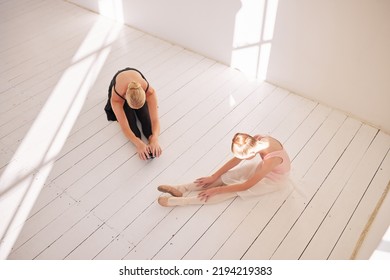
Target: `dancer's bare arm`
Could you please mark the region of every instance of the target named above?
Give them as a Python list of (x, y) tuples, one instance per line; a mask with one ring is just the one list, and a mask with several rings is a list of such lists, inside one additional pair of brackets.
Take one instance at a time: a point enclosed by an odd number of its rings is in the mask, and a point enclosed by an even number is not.
[(227, 162), (220, 168), (214, 173), (210, 176), (198, 178), (195, 182), (197, 185), (205, 188), (214, 182), (225, 173), (237, 165), (241, 162), (241, 159), (236, 158), (232, 158)]

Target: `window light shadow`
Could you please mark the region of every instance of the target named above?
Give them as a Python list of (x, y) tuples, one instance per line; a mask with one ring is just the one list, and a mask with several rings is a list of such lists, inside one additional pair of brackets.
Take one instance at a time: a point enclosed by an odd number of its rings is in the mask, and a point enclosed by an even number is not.
[(258, 79), (265, 80), (267, 74), (269, 57), (270, 55), (276, 16), (278, 5), (278, 0), (241, 0), (242, 3), (240, 11), (237, 13), (236, 18), (232, 56), (231, 62), (231, 66), (238, 69), (249, 76)]
[(41, 110), (0, 178), (0, 259), (6, 259), (22, 228), (24, 223), (40, 192), (53, 166), (55, 159), (59, 154), (83, 106), (89, 91), (94, 83), (110, 52), (111, 45), (117, 37), (123, 25), (112, 23), (100, 18), (95, 23), (72, 59), (72, 64), (66, 69)]
[(123, 4), (122, 0), (99, 0), (98, 3), (99, 13), (104, 16), (117, 21), (124, 23), (124, 17)]

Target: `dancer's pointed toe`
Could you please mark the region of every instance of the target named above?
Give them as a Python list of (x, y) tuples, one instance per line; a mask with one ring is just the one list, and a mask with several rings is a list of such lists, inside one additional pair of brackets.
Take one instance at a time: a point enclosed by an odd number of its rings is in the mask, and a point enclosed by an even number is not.
[(177, 189), (171, 186), (167, 185), (161, 185), (157, 188), (160, 192), (167, 193), (168, 193), (175, 197), (182, 197), (183, 195), (183, 193)]
[(158, 199), (158, 203), (162, 206), (164, 207), (168, 207), (169, 206), (168, 203), (169, 197), (164, 196), (160, 196)]

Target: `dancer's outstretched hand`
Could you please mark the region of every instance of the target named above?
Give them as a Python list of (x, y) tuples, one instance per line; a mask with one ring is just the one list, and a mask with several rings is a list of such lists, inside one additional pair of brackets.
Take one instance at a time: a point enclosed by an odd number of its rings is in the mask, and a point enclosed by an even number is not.
[(149, 148), (148, 147), (144, 142), (140, 141), (136, 144), (136, 146), (138, 155), (140, 159), (144, 160), (148, 159), (149, 152)]
[(216, 180), (213, 176), (208, 176), (206, 177), (202, 177), (195, 180), (194, 183), (196, 183), (198, 187), (206, 188)]
[(205, 202), (207, 202), (209, 198), (215, 195), (219, 192), (219, 188), (217, 187), (213, 187), (215, 188), (210, 188), (199, 193), (198, 196), (199, 199)]
[(159, 157), (161, 155), (162, 151), (162, 150), (158, 142), (156, 140), (155, 142), (151, 142), (149, 145), (149, 149), (150, 153), (153, 157)]

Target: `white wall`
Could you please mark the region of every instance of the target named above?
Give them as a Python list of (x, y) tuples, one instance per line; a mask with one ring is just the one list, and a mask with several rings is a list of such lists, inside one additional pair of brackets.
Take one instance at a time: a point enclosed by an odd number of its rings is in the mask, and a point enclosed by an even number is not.
[(150, 34), (176, 44), (225, 64), (229, 65), (231, 60), (233, 42), (235, 19), (236, 14), (241, 6), (241, 0), (71, 0), (69, 1), (110, 17), (110, 14), (117, 18), (123, 17), (122, 21), (129, 25)]
[(278, 9), (267, 79), (271, 82), (295, 92), (340, 109), (385, 130), (390, 133), (390, 0), (384, 0), (280, 0)]
[[(231, 66), (233, 52), (238, 53), (234, 48), (235, 29), (248, 43), (248, 48), (243, 49), (239, 42), (240, 51), (246, 55), (245, 59), (233, 66), (245, 71), (245, 65), (253, 69), (261, 56), (259, 50), (264, 42), (271, 42), (271, 53), (266, 79), (270, 82), (294, 92), (337, 108), (390, 133), (390, 0), (204, 0), (70, 0), (73, 2), (97, 12), (115, 17), (136, 28)], [(262, 11), (258, 13), (259, 21), (249, 17), (250, 24), (239, 26), (235, 19), (249, 18), (246, 13), (254, 8), (257, 1), (270, 6), (270, 2), (278, 4), (274, 37), (265, 41), (261, 33), (257, 44), (247, 39), (258, 35), (246, 36), (250, 26), (264, 23), (266, 18)], [(263, 27), (253, 28), (259, 32), (264, 32)], [(260, 4), (261, 9), (266, 10), (264, 5)]]

